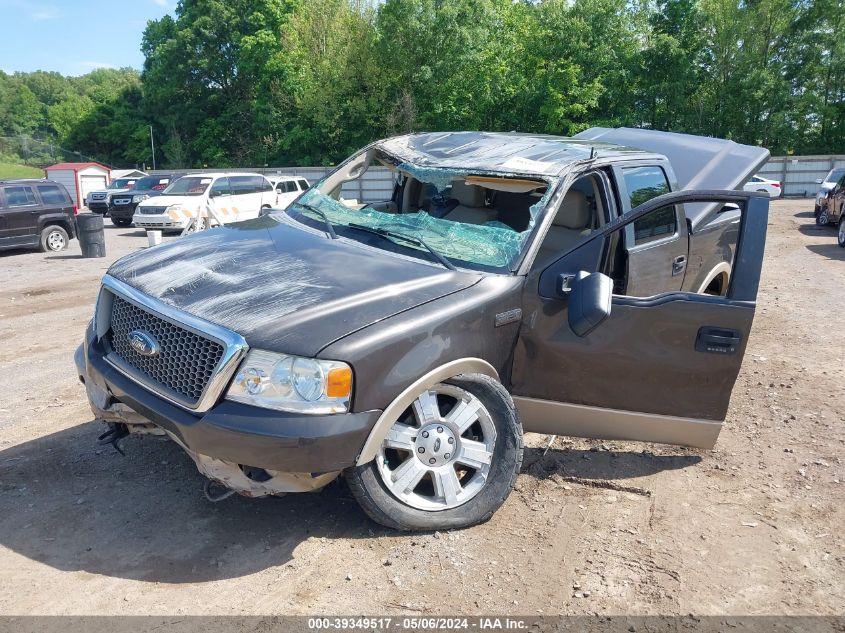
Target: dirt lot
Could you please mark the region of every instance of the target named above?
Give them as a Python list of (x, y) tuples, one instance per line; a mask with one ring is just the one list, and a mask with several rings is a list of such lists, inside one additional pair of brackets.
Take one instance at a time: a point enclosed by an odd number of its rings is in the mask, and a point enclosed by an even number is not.
[[(83, 391), (74, 374), (72, 355), (91, 313), (99, 278), (111, 260), (146, 244), (143, 234), (130, 229), (107, 228), (108, 259), (81, 260), (77, 241), (64, 254), (0, 253), (0, 464), (0, 614), (310, 614), (317, 613), (558, 614), (842, 614), (845, 603), (845, 511), (843, 325), (845, 250), (837, 248), (834, 230), (814, 227), (809, 201), (774, 202), (758, 314), (725, 429), (713, 452), (628, 443), (560, 440), (544, 457), (545, 436), (529, 436), (524, 470), (511, 497), (488, 524), (459, 532), (413, 536), (393, 534), (368, 521), (337, 484), (320, 493), (267, 500), (231, 499), (215, 505), (205, 501), (194, 465), (173, 443), (157, 438), (133, 438), (125, 443), (126, 458), (95, 442), (103, 429), (92, 422)], [(620, 490), (586, 486), (568, 478), (610, 481)]]

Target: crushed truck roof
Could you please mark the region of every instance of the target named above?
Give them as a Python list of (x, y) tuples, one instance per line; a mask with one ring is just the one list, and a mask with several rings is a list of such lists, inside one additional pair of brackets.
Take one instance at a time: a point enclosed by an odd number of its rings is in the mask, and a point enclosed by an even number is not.
[(628, 156), (652, 153), (609, 143), (586, 141), (564, 137), (513, 133), (481, 132), (442, 132), (434, 133), (413, 134), (389, 138), (377, 144), (379, 148), (415, 166), (533, 174), (545, 176), (558, 176), (574, 163), (597, 157), (604, 158), (623, 155)]

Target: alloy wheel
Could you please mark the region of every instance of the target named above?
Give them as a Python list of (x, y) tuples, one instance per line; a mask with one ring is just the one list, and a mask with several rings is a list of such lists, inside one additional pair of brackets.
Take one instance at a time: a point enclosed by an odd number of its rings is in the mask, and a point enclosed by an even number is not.
[(52, 231), (48, 236), (46, 241), (48, 248), (52, 251), (58, 251), (62, 250), (65, 246), (65, 238), (61, 233), (57, 231)]
[(397, 499), (414, 508), (429, 511), (448, 510), (464, 504), (479, 494), (486, 483), (492, 462), (496, 439), (496, 430), (490, 414), (479, 399), (471, 393), (454, 385), (438, 384), (421, 394), (393, 425), (379, 450), (377, 460), (378, 470), (384, 484)]
[(845, 217), (841, 216), (838, 227), (838, 242), (839, 246), (845, 248)]

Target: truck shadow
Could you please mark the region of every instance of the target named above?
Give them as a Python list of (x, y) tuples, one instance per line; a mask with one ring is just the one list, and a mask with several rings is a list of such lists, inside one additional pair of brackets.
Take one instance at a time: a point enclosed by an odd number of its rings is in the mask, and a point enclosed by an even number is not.
[(622, 480), (647, 476), (670, 470), (676, 470), (696, 465), (703, 460), (699, 454), (681, 452), (693, 449), (677, 448), (678, 454), (668, 455), (656, 455), (647, 451), (608, 451), (591, 449), (572, 449), (550, 450), (543, 456), (544, 449), (526, 448), (524, 456), (522, 472), (539, 479), (544, 479), (557, 475), (594, 480)]
[(336, 482), (319, 493), (290, 495), (282, 498), (252, 499), (235, 496), (215, 505), (206, 500), (201, 491), (205, 480), (196, 470), (192, 461), (174, 443), (159, 437), (129, 437), (123, 442), (126, 458), (109, 446), (98, 446), (97, 438), (104, 428), (99, 424), (87, 423), (0, 451), (0, 544), (24, 556), (63, 571), (79, 571), (138, 580), (171, 583), (202, 582), (243, 576), (292, 561), (296, 547), (308, 538), (366, 538), (390, 533), (369, 521)]
[[(376, 538), (397, 535), (371, 522), (337, 482), (314, 494), (294, 494), (282, 498), (252, 499), (235, 496), (215, 505), (201, 494), (205, 480), (196, 470), (192, 461), (174, 443), (159, 437), (129, 437), (124, 442), (125, 458), (109, 446), (99, 446), (96, 439), (105, 427), (90, 422), (0, 451), (0, 545), (21, 555), (63, 571), (77, 571), (136, 580), (175, 584), (236, 578), (290, 562), (295, 556), (297, 546), (309, 538)], [(522, 474), (543, 479), (557, 474), (593, 479), (625, 479), (686, 467), (702, 461), (698, 455), (655, 456), (649, 453), (551, 450), (544, 457), (541, 449), (527, 449)]]

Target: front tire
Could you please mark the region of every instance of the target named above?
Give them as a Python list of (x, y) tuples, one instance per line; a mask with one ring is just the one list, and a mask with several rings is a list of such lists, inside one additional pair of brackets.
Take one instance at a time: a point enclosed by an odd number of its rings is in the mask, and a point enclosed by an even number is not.
[(132, 223), (132, 219), (122, 218), (117, 218), (111, 217), (111, 221), (114, 226), (121, 227), (129, 227)]
[(828, 225), (829, 221), (829, 217), (827, 209), (822, 209), (816, 218), (816, 224), (820, 226), (824, 226)]
[(40, 236), (39, 247), (41, 252), (58, 252), (67, 248), (69, 241), (68, 234), (62, 226), (50, 225), (43, 229)]
[(511, 397), (501, 384), (485, 375), (471, 374), (456, 377), (422, 392), (413, 403), (394, 423), (373, 462), (345, 470), (345, 474), (351, 491), (367, 515), (378, 523), (393, 529), (430, 531), (463, 528), (487, 521), (506, 499), (514, 485), (522, 464), (523, 452), (522, 426)]

